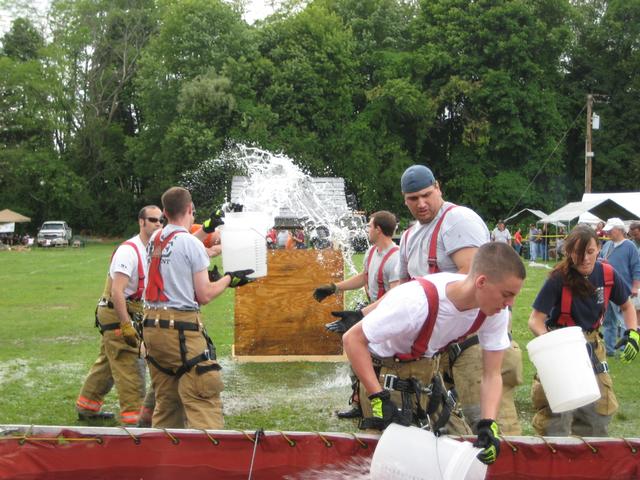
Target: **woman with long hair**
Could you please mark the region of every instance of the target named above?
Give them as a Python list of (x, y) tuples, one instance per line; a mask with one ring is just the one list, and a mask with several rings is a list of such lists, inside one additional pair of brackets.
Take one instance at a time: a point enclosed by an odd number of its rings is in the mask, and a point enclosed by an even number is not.
[(564, 436), (572, 434), (584, 436), (607, 436), (609, 423), (618, 406), (608, 369), (604, 344), (599, 329), (609, 300), (621, 307), (627, 330), (618, 345), (624, 348), (620, 358), (624, 363), (634, 359), (638, 352), (640, 340), (637, 330), (635, 310), (629, 298), (630, 292), (628, 287), (611, 266), (598, 260), (599, 247), (596, 232), (588, 225), (577, 225), (565, 240), (566, 258), (554, 268), (535, 299), (528, 323), (530, 329), (537, 337), (551, 330), (568, 326), (580, 326), (587, 341), (593, 367), (596, 374), (601, 394), (600, 399), (591, 404), (564, 413), (552, 413), (542, 387), (536, 376), (532, 386), (532, 400), (536, 411), (532, 423), (539, 435)]

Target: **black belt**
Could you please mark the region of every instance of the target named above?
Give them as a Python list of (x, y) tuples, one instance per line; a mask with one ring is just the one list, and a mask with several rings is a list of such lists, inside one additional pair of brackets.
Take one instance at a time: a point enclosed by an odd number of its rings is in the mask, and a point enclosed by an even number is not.
[(145, 327), (151, 327), (189, 331), (198, 331), (201, 329), (201, 325), (198, 323), (183, 321), (155, 319), (148, 318), (144, 320), (143, 325)]
[(98, 323), (97, 327), (99, 328), (101, 334), (106, 331), (115, 330), (120, 328), (120, 324), (119, 322), (117, 323), (112, 323), (104, 325), (99, 323)]

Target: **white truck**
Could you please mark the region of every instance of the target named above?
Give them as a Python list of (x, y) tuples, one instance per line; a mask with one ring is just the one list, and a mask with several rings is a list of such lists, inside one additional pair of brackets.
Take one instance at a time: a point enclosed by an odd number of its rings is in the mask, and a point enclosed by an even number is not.
[(65, 221), (45, 221), (42, 225), (37, 234), (37, 244), (42, 247), (49, 246), (68, 246), (72, 237), (72, 230)]

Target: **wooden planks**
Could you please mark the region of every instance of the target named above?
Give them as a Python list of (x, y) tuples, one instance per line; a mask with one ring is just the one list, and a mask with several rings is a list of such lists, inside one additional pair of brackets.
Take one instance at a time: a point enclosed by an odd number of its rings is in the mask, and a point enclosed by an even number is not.
[(237, 358), (273, 356), (281, 357), (294, 356), (315, 361), (319, 358), (327, 360), (343, 360), (341, 336), (325, 331), (324, 324), (335, 319), (329, 314), (333, 310), (343, 310), (343, 297), (341, 293), (329, 297), (321, 303), (316, 302), (312, 295), (315, 288), (319, 285), (342, 280), (344, 268), (341, 252), (336, 250), (308, 250), (268, 250), (268, 275), (236, 290), (235, 299), (235, 337), (234, 354)]

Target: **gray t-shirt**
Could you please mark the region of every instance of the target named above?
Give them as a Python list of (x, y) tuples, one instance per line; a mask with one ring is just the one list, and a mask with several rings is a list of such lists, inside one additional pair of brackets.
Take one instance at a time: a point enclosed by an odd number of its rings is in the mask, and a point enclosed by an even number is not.
[(147, 247), (148, 258), (145, 279), (145, 289), (149, 278), (148, 272), (152, 254), (154, 239), (159, 233), (163, 241), (170, 233), (176, 230), (182, 232), (177, 234), (171, 239), (163, 250), (160, 271), (164, 284), (164, 293), (168, 298), (168, 302), (145, 302), (147, 307), (156, 308), (161, 308), (165, 307), (180, 310), (199, 310), (200, 306), (195, 299), (195, 291), (193, 279), (194, 274), (208, 268), (210, 262), (203, 243), (188, 232), (185, 228), (171, 224), (154, 233), (151, 237)]
[[(364, 258), (364, 270), (368, 276), (368, 293), (372, 302), (377, 300), (379, 295), (378, 286), (378, 278), (381, 262), (390, 250), (397, 246), (393, 244), (380, 253), (375, 245), (368, 250)], [(395, 282), (399, 280), (398, 273), (398, 258), (399, 260), (398, 249), (389, 256), (383, 266), (382, 276), (385, 293), (390, 290), (390, 283)], [(369, 265), (368, 260), (373, 251)]]
[[(462, 206), (458, 206), (448, 211), (441, 225), (437, 240), (436, 254), (438, 267), (442, 272), (450, 272), (454, 273), (459, 270), (450, 256), (458, 250), (469, 247), (478, 247), (490, 241), (489, 231), (482, 219), (471, 209)], [(400, 244), (399, 269), (399, 278), (403, 280), (429, 275), (428, 260), (430, 241), (434, 229), (445, 210), (453, 204), (445, 201), (436, 216), (430, 223), (424, 224), (417, 223), (403, 233)]]

